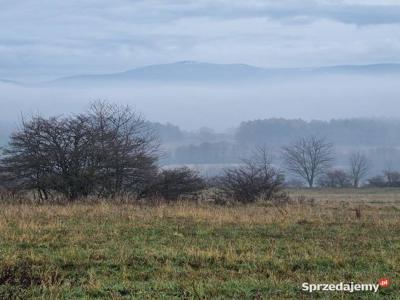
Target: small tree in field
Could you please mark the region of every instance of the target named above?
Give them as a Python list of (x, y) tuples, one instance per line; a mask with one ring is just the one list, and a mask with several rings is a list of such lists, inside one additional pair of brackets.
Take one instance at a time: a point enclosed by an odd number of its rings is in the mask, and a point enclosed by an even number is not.
[(314, 187), (315, 180), (329, 169), (333, 160), (333, 148), (332, 144), (326, 142), (324, 138), (318, 138), (314, 136), (307, 138), (302, 138), (290, 145), (283, 148), (283, 154), (282, 154), (284, 163), (288, 171), (297, 176), (305, 180), (310, 188)]
[(350, 170), (349, 174), (352, 182), (353, 187), (357, 188), (359, 187), (362, 180), (367, 176), (369, 168), (369, 164), (368, 160), (365, 155), (359, 152), (358, 152), (351, 154), (349, 161), (350, 165)]

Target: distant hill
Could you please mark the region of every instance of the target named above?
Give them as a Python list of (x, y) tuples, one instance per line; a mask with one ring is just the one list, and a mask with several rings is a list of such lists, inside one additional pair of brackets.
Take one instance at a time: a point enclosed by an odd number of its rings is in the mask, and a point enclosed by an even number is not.
[[(346, 65), (311, 68), (262, 68), (244, 64), (220, 64), (206, 63), (191, 61), (181, 61), (176, 63), (152, 65), (133, 69), (123, 72), (104, 74), (80, 75), (60, 78), (40, 84), (28, 84), (28, 86), (65, 86), (116, 85), (125, 85), (139, 83), (202, 83), (206, 84), (213, 83), (230, 83), (234, 84), (243, 83), (257, 83), (275, 80), (281, 80), (297, 78), (305, 78), (314, 76), (347, 75), (351, 76), (358, 75), (372, 76), (377, 75), (400, 76), (400, 64)], [(18, 85), (26, 85), (22, 83), (12, 80), (4, 79), (0, 79), (0, 83)]]
[(135, 81), (144, 82), (165, 82), (182, 81), (203, 82), (224, 81), (251, 80), (263, 78), (270, 72), (264, 69), (242, 64), (221, 64), (201, 63), (189, 61), (184, 61), (170, 64), (153, 65), (134, 69), (119, 73), (96, 75), (85, 75), (60, 78), (51, 83), (71, 83), (90, 82), (94, 83), (99, 82), (130, 82)]
[(60, 78), (49, 83), (59, 85), (70, 84), (114, 84), (119, 83), (124, 84), (137, 82), (141, 83), (146, 82), (189, 82), (208, 83), (251, 82), (264, 81), (270, 79), (281, 79), (297, 77), (346, 74), (351, 75), (381, 75), (386, 74), (391, 75), (396, 74), (400, 75), (400, 64), (351, 65), (313, 68), (304, 68), (268, 69), (256, 67), (244, 64), (217, 64), (188, 61), (177, 62), (177, 63), (153, 65), (134, 69), (119, 73), (92, 75), (84, 75)]

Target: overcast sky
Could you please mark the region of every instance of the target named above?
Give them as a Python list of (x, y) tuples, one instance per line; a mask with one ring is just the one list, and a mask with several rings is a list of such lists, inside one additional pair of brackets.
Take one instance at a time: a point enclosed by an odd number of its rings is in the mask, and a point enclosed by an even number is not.
[(348, 64), (363, 64), (387, 62), (400, 62), (400, 0), (195, 0), (182, 1), (174, 0), (22, 0), (0, 0), (0, 78), (19, 78), (33, 76), (44, 76), (53, 77), (84, 73), (114, 72), (150, 64), (166, 63), (184, 60), (191, 60), (221, 63), (244, 63), (266, 67), (291, 67)]

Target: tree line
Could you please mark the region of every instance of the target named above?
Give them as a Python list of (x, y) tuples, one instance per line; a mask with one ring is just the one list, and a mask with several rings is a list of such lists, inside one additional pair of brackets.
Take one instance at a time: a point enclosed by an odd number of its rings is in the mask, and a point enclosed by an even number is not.
[[(400, 139), (400, 120), (382, 119), (349, 119), (325, 121), (306, 121), (299, 119), (276, 119), (255, 120), (242, 123), (237, 127), (224, 134), (218, 134), (209, 130), (207, 134), (196, 132), (185, 132), (176, 127), (160, 127), (161, 137), (164, 145), (168, 145), (168, 155), (162, 159), (167, 164), (232, 164), (241, 162), (239, 158), (247, 156), (255, 146), (265, 144), (279, 149), (302, 136), (324, 136), (337, 147), (336, 159), (344, 163), (347, 159), (348, 151), (354, 151), (354, 149), (362, 149), (374, 163), (372, 167), (375, 172), (386, 167), (389, 160), (393, 167), (400, 168), (400, 153), (398, 146)], [(177, 132), (181, 133), (179, 139)]]
[(397, 146), (400, 139), (400, 121), (392, 119), (369, 119), (365, 118), (349, 119), (341, 119), (326, 121), (317, 120), (309, 121), (298, 119), (292, 119), (273, 118), (269, 119), (242, 122), (235, 132), (235, 140), (239, 143), (257, 144), (261, 141), (268, 141), (270, 144), (283, 146), (300, 136), (321, 136), (326, 137), (337, 146)]
[[(48, 201), (60, 195), (71, 201), (85, 197), (114, 198), (123, 195), (128, 195), (135, 199), (162, 199), (166, 201), (174, 201), (185, 196), (194, 199), (205, 190), (212, 190), (214, 199), (221, 202), (234, 201), (247, 203), (261, 199), (285, 202), (289, 199), (282, 189), (289, 183), (285, 178), (285, 173), (293, 179), (297, 179), (311, 188), (316, 186), (327, 187), (359, 187), (366, 179), (370, 165), (366, 156), (360, 152), (352, 153), (349, 158), (349, 166), (347, 170), (333, 169), (334, 154), (333, 144), (320, 137), (313, 135), (299, 139), (281, 148), (282, 168), (277, 167), (273, 161), (271, 153), (266, 147), (256, 147), (251, 156), (235, 167), (225, 169), (223, 173), (214, 178), (204, 178), (195, 170), (185, 167), (171, 169), (159, 167), (159, 159), (163, 155), (157, 133), (152, 126), (137, 113), (128, 106), (120, 106), (100, 101), (92, 104), (87, 112), (67, 117), (49, 117), (35, 116), (28, 120), (23, 120), (20, 128), (11, 135), (8, 146), (3, 149), (0, 160), (0, 180), (2, 189), (28, 193), (43, 201)], [(396, 186), (400, 181), (400, 173), (386, 171), (383, 176), (375, 176), (367, 181), (371, 186)]]

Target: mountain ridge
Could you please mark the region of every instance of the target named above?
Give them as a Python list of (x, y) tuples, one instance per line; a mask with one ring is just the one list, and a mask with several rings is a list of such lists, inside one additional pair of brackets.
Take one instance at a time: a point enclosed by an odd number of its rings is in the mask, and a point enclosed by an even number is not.
[[(130, 69), (125, 71), (112, 73), (75, 75), (66, 77), (61, 77), (50, 81), (44, 82), (38, 85), (57, 85), (94, 84), (99, 83), (103, 84), (128, 83), (142, 83), (146, 82), (153, 83), (187, 82), (210, 83), (240, 83), (253, 82), (277, 79), (298, 78), (310, 76), (343, 75), (400, 75), (400, 64), (396, 63), (381, 63), (361, 65), (338, 65), (318, 67), (290, 68), (264, 68), (246, 64), (235, 63), (229, 64), (222, 64), (192, 61), (180, 61), (174, 63), (156, 64)], [(5, 83), (21, 85), (19, 82), (0, 78), (0, 82)]]
[(53, 83), (82, 81), (158, 81), (168, 82), (175, 81), (196, 81), (203, 82), (244, 81), (261, 80), (275, 77), (316, 75), (337, 74), (368, 74), (377, 73), (382, 74), (386, 73), (391, 74), (395, 73), (400, 75), (400, 64), (393, 63), (360, 65), (343, 65), (309, 68), (263, 68), (245, 64), (223, 64), (207, 63), (191, 61), (182, 61), (177, 63), (151, 65), (132, 69), (126, 71), (106, 74), (82, 75), (59, 78), (53, 81)]

